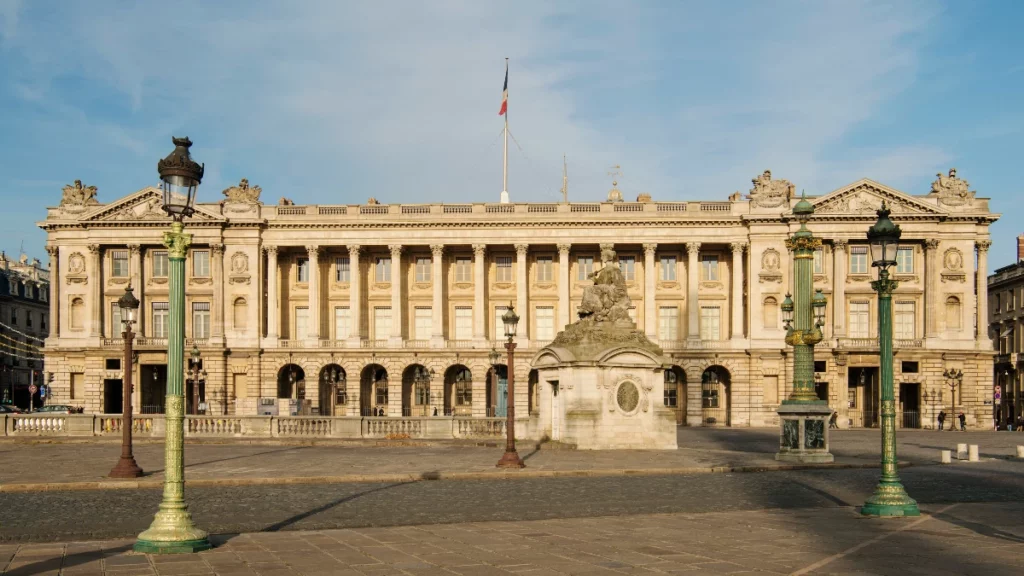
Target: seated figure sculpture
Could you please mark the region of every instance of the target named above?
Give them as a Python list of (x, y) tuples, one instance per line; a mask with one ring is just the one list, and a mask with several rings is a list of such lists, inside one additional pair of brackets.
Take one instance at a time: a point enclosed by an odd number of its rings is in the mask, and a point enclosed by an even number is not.
[(602, 268), (588, 276), (595, 283), (585, 289), (581, 304), (578, 309), (578, 315), (581, 319), (590, 318), (596, 322), (629, 320), (628, 312), (630, 303), (623, 273), (615, 263), (615, 251), (608, 249), (604, 249), (601, 254)]

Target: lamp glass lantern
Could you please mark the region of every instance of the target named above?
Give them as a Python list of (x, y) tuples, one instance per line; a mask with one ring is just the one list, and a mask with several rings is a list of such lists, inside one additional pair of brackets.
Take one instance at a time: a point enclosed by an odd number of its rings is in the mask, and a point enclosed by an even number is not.
[(812, 304), (816, 325), (820, 327), (824, 326), (827, 301), (821, 289), (817, 289), (812, 300)]
[(794, 303), (791, 294), (787, 293), (781, 307), (782, 314), (784, 323), (788, 326), (793, 321)]
[(190, 355), (193, 361), (193, 364), (196, 364), (200, 357), (200, 351), (198, 347), (197, 343), (194, 343), (193, 347), (190, 353)]
[(126, 330), (136, 322), (137, 313), (140, 306), (139, 300), (134, 296), (132, 286), (127, 286), (124, 293), (118, 301), (118, 305), (122, 313), (122, 322)]
[(889, 217), (891, 212), (884, 201), (878, 212), (878, 220), (868, 231), (867, 235), (870, 245), (872, 256), (872, 266), (886, 270), (895, 264), (899, 242), (902, 232), (899, 226), (893, 223)]
[(489, 361), (492, 366), (497, 365), (500, 359), (500, 353), (493, 347), (491, 351), (488, 355)]
[(520, 317), (516, 313), (511, 302), (510, 302), (507, 311), (501, 316), (505, 329), (505, 336), (510, 340), (516, 337), (517, 327)]
[(171, 138), (176, 148), (166, 157), (158, 162), (158, 170), (162, 182), (163, 210), (177, 221), (194, 213), (194, 204), (196, 192), (204, 173), (204, 166), (192, 160), (189, 151), (192, 143), (189, 138)]

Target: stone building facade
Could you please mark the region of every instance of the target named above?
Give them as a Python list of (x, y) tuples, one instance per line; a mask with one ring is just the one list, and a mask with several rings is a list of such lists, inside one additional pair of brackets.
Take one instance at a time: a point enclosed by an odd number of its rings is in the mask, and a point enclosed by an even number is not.
[[(30, 384), (39, 386), (47, 381), (41, 349), (49, 332), (49, 272), (38, 260), (22, 254), (18, 260), (13, 260), (5, 254), (0, 254), (0, 404), (12, 404), (24, 409), (29, 408)], [(33, 405), (39, 407), (43, 399), (38, 391), (34, 394)]]
[[(216, 203), (200, 203), (185, 229), (195, 235), (187, 265), (186, 351), (196, 344), (202, 355), (201, 399), (211, 414), (290, 412), (342, 415), (501, 415), (504, 411), (505, 366), (490, 366), (491, 348), (501, 349), (501, 315), (510, 301), (521, 315), (515, 367), (517, 414), (535, 411), (545, 387), (530, 369), (531, 357), (571, 321), (604, 245), (613, 248), (626, 278), (635, 324), (664, 350), (669, 361), (664, 402), (676, 411), (678, 423), (693, 425), (769, 426), (776, 423), (775, 407), (788, 393), (792, 357), (786, 346), (779, 307), (791, 285), (791, 260), (783, 242), (798, 226), (791, 217), (795, 186), (764, 172), (746, 196), (734, 194), (726, 201), (649, 201), (627, 202), (411, 204), (302, 205), (283, 198), (277, 206), (260, 202), (261, 189), (243, 180)], [(883, 199), (904, 231), (895, 298), (896, 372), (904, 424), (930, 426), (943, 402), (945, 368), (963, 369), (962, 402), (973, 423), (986, 409), (993, 352), (986, 330), (977, 331), (975, 319), (987, 317), (986, 259), (994, 213), (952, 172), (938, 177), (929, 193), (912, 196), (866, 178), (812, 199), (817, 210), (808, 227), (826, 243), (815, 259), (815, 285), (829, 297), (826, 339), (816, 350), (821, 393), (839, 412), (841, 425), (870, 426), (877, 422), (878, 368), (876, 301), (865, 235)], [(55, 286), (46, 354), (58, 398), (94, 411), (119, 411), (122, 341), (115, 302), (130, 283), (141, 300), (135, 402), (144, 411), (161, 411), (166, 364), (167, 266), (161, 235), (169, 227), (154, 187), (99, 204), (95, 189), (76, 182), (40, 224), (47, 233)]]
[(1024, 234), (1018, 237), (1018, 255), (1016, 263), (998, 269), (988, 278), (989, 298), (989, 333), (992, 338), (995, 352), (994, 363), (992, 399), (994, 417), (1001, 422), (1016, 424), (1024, 415), (1024, 405), (1021, 400), (1024, 389), (1024, 296)]

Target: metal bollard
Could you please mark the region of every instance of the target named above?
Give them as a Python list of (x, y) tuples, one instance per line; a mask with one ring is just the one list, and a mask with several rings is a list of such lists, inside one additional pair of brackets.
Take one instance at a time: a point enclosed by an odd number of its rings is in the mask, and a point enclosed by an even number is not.
[(952, 450), (940, 450), (941, 458), (941, 463), (946, 464), (950, 464), (952, 460), (951, 454)]
[(969, 462), (979, 462), (979, 452), (978, 445), (969, 445)]
[(968, 447), (966, 443), (958, 443), (957, 446), (957, 459), (962, 460), (968, 460)]

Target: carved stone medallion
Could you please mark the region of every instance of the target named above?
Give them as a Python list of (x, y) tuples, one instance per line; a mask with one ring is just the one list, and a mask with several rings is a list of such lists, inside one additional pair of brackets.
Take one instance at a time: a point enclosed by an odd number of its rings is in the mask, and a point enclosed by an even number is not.
[(772, 271), (778, 270), (780, 266), (780, 253), (773, 248), (767, 248), (762, 254), (761, 264), (763, 270)]
[(616, 402), (621, 411), (627, 413), (631, 413), (635, 411), (640, 401), (640, 392), (635, 383), (630, 380), (625, 380), (619, 384), (616, 394)]
[(950, 248), (944, 252), (944, 264), (946, 269), (950, 271), (958, 272), (963, 269), (963, 257), (961, 252), (956, 248)]
[(68, 274), (65, 275), (65, 280), (67, 284), (77, 283), (88, 284), (88, 278), (85, 272), (86, 263), (84, 255), (80, 252), (74, 252), (69, 256), (68, 263)]
[(230, 263), (230, 271), (229, 282), (233, 284), (250, 284), (251, 281), (249, 271), (249, 259), (247, 254), (238, 250), (232, 255)]

